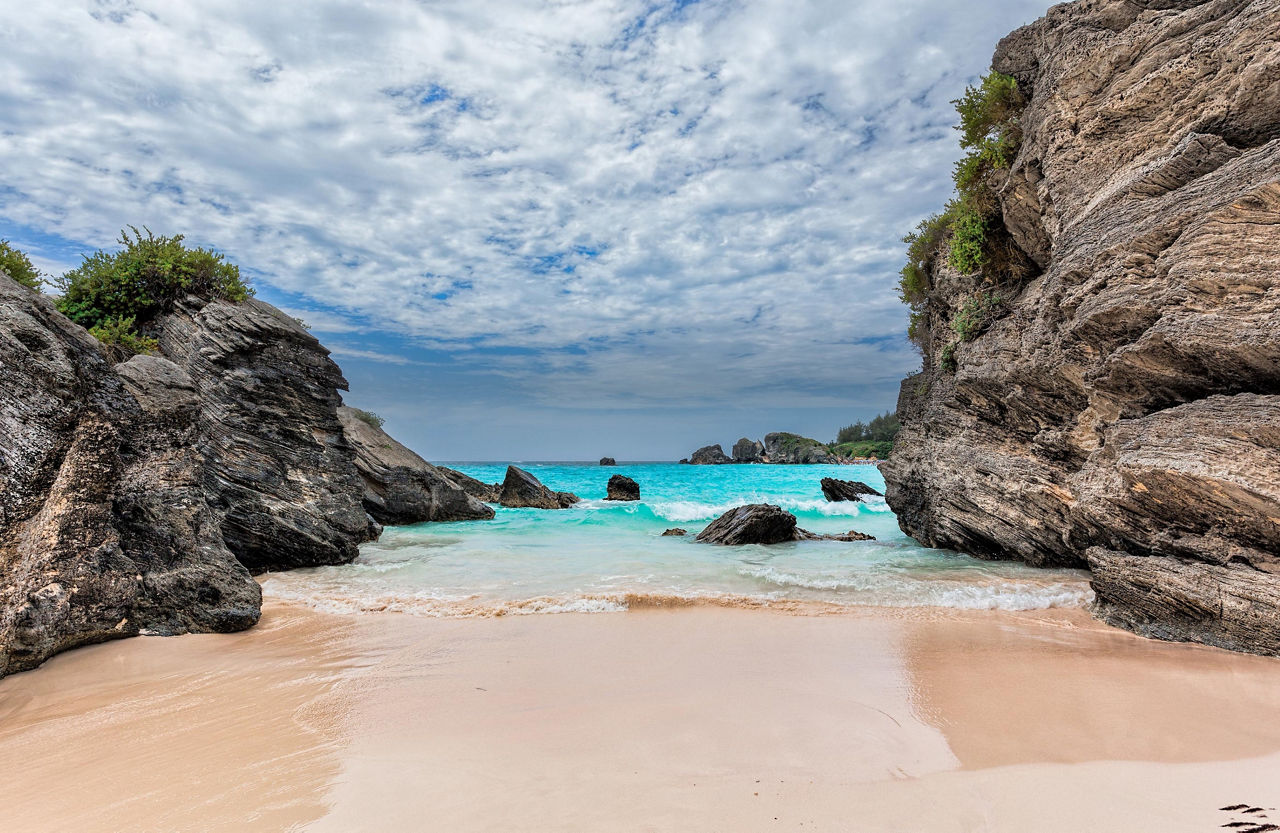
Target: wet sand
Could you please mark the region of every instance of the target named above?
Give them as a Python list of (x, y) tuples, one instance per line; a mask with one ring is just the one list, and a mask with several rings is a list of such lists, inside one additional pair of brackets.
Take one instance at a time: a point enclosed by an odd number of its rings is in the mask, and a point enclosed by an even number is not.
[[(838, 616), (805, 616), (718, 607), (440, 621), (398, 614), (340, 616), (269, 602), (262, 625), (244, 634), (134, 639), (75, 651), (0, 682), (0, 829), (53, 831), (468, 830), (1210, 831), (1235, 821), (1279, 822), (1280, 760), (1280, 661), (1148, 641), (1098, 625), (1078, 610), (1023, 614), (874, 609)], [(1219, 810), (1237, 804), (1262, 807), (1258, 814)]]

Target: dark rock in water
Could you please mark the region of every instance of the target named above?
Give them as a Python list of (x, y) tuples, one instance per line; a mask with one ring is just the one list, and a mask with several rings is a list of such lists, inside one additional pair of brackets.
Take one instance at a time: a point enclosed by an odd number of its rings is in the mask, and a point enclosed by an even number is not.
[(242, 303), (203, 302), (191, 297), (154, 323), (163, 354), (189, 373), (198, 394), (199, 449), (205, 460), (205, 495), (219, 516), (226, 545), (251, 572), (350, 562), (358, 553), (358, 545), (372, 536), (362, 501), (364, 486), (355, 465), (355, 453), (344, 435), (336, 412), (347, 383), (325, 348), (292, 317), (254, 298)]
[(355, 409), (343, 406), (337, 410), (344, 434), (356, 452), (355, 464), (364, 482), (363, 506), (376, 522), (386, 525), (405, 525), (431, 521), (459, 521), (494, 518), (494, 510), (477, 498), (469, 494), (441, 471), (389, 436), (381, 428), (363, 420)]
[(678, 465), (679, 464), (687, 465), (690, 464), (690, 460), (687, 458), (683, 458), (678, 461)]
[(713, 521), (697, 535), (696, 540), (702, 542), (730, 545), (759, 544), (770, 544), (797, 540), (797, 521), (795, 516), (775, 505), (767, 504), (753, 504), (734, 508)]
[(487, 484), (456, 470), (442, 466), (435, 467), (466, 493), (484, 502), (495, 503), (499, 501), (502, 490), (502, 483)]
[(134, 635), (145, 629), (163, 634), (234, 631), (252, 626), (259, 618), (261, 589), (225, 545), (216, 513), (205, 499), (208, 477), (199, 445), (202, 427), (196, 384), (181, 367), (160, 357), (139, 356), (112, 369), (94, 338), (55, 310), (50, 300), (0, 274), (0, 676), (35, 667), (53, 654), (78, 646)]
[(808, 531), (809, 530), (797, 529), (797, 540), (824, 540), (850, 542), (867, 541), (872, 541), (876, 540), (873, 536), (858, 532), (854, 530), (841, 534), (819, 534)]
[(692, 454), (688, 461), (691, 464), (698, 465), (721, 464), (731, 463), (733, 461), (729, 457), (725, 455), (720, 445), (715, 445), (707, 446), (699, 449)]
[(556, 492), (549, 489), (528, 472), (513, 466), (508, 466), (499, 501), (503, 506), (511, 508), (528, 508), (556, 509), (567, 508), (580, 500), (577, 496), (567, 492)]
[(865, 495), (882, 496), (881, 493), (863, 483), (856, 481), (839, 480), (832, 478), (821, 478), (821, 490), (828, 501), (858, 501)]
[(638, 501), (640, 497), (640, 487), (636, 481), (623, 475), (613, 475), (608, 482), (606, 500), (621, 501)]
[(816, 440), (788, 432), (774, 432), (766, 435), (764, 439), (762, 461), (776, 464), (834, 464), (848, 462), (847, 459), (833, 453), (828, 446)]
[(734, 444), (732, 451), (732, 460), (736, 463), (763, 463), (764, 447), (763, 443), (746, 438), (742, 438)]
[(666, 530), (662, 533), (662, 537), (671, 536), (683, 536), (687, 535), (687, 530), (680, 528), (671, 528)]
[[(1279, 0), (1219, 3), (1098, 1), (1055, 5), (1042, 19), (1002, 40), (992, 66), (1013, 77), (1028, 100), (1017, 116), (1021, 148), (993, 181), (996, 259), (974, 277), (960, 274), (939, 257), (927, 274), (928, 300), (919, 312), (926, 371), (903, 382), (898, 407), (902, 427), (883, 472), (888, 500), (905, 532), (928, 546), (954, 548), (976, 556), (1091, 569), (1101, 617), (1147, 635), (1280, 654), (1280, 344), (1280, 120), (1280, 90), (1273, 81)], [(977, 310), (985, 317), (959, 342), (954, 324)], [(1213, 73), (1165, 73), (1191, 56)], [(1256, 74), (1265, 65), (1273, 80), (1259, 84)], [(1142, 55), (1136, 64), (1116, 56)]]
[(610, 457), (604, 457), (599, 460), (599, 465), (604, 466), (616, 466), (617, 464), (615, 459)]

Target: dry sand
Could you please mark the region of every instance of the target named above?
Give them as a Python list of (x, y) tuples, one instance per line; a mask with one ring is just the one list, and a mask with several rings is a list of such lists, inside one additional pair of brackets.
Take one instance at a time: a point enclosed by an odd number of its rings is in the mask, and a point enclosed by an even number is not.
[[(1095, 624), (1079, 611), (1025, 614), (871, 610), (833, 617), (714, 608), (473, 620), (432, 620), (396, 614), (338, 616), (270, 603), (261, 626), (242, 635), (134, 639), (76, 651), (0, 682), (0, 830), (48, 831), (753, 830), (888, 831), (1211, 831), (1244, 819), (1279, 823), (1280, 763), (1280, 661), (1148, 641)], [(1219, 810), (1237, 804), (1262, 807), (1260, 814)]]

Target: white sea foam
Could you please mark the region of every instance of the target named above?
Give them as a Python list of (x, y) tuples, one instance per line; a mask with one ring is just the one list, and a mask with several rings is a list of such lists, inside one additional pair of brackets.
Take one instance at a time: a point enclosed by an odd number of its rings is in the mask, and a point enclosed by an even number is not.
[(880, 498), (880, 505), (850, 501), (832, 502), (821, 499), (810, 500), (779, 498), (761, 495), (751, 495), (738, 500), (719, 503), (708, 503), (693, 501), (665, 501), (648, 504), (655, 517), (674, 522), (688, 522), (700, 520), (711, 520), (737, 507), (753, 503), (771, 503), (795, 514), (817, 514), (830, 517), (854, 517), (864, 511), (879, 512), (890, 511)]

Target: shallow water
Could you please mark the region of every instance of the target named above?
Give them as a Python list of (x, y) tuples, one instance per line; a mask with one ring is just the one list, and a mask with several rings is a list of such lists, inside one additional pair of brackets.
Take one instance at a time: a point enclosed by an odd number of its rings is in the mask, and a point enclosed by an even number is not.
[[(576, 492), (584, 501), (567, 510), (509, 509), (498, 507), (495, 520), (388, 528), (379, 541), (364, 545), (355, 564), (288, 572), (265, 577), (264, 590), (270, 596), (336, 612), (400, 611), (431, 616), (470, 616), (570, 612), (614, 612), (636, 607), (702, 603), (826, 610), (862, 605), (1022, 610), (1082, 606), (1092, 599), (1084, 571), (1034, 569), (1018, 563), (982, 561), (948, 551), (924, 548), (898, 530), (895, 517), (882, 498), (871, 497), (862, 502), (827, 502), (818, 485), (823, 477), (859, 480), (883, 492), (884, 481), (875, 466), (687, 465), (644, 463), (607, 467), (578, 463), (519, 463), (552, 489)], [(795, 513), (801, 526), (817, 533), (864, 532), (878, 539), (865, 542), (810, 541), (768, 546), (726, 547), (695, 543), (693, 536), (711, 520), (736, 505), (769, 502)], [(642, 501), (633, 504), (603, 501), (606, 483), (612, 474), (627, 474), (641, 484)], [(501, 481), (507, 464), (458, 463), (451, 466), (487, 482)], [(662, 537), (663, 530), (677, 526), (689, 530), (686, 537)]]

